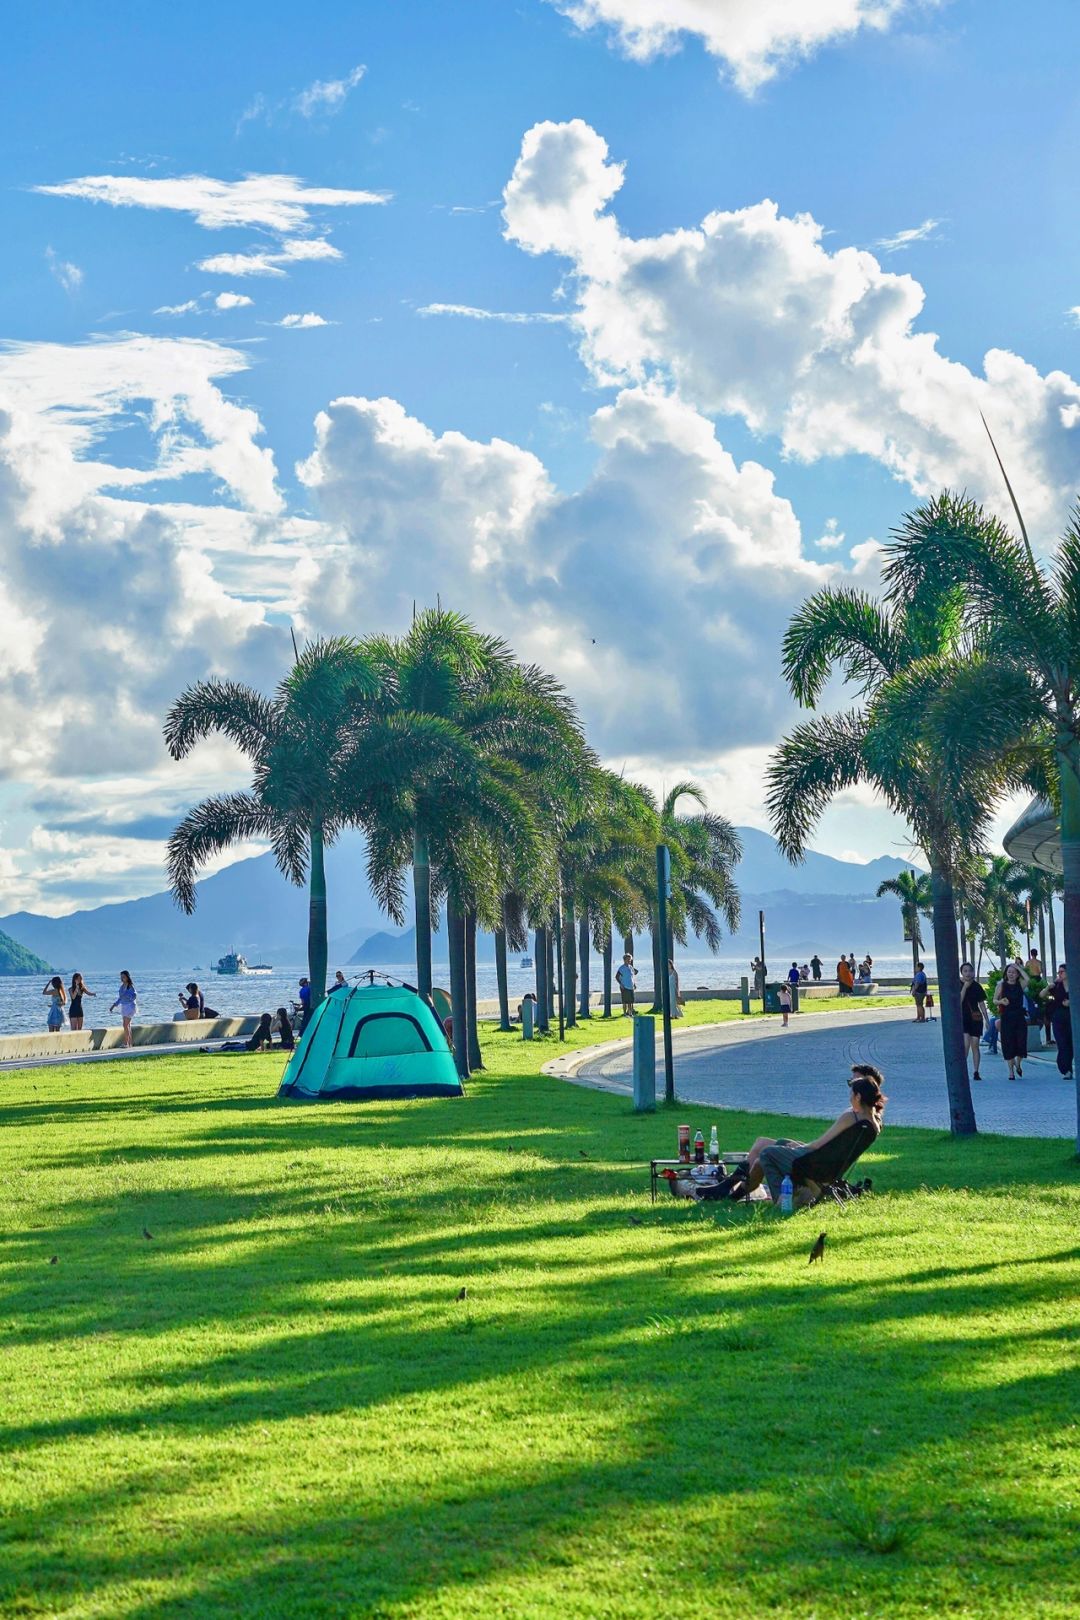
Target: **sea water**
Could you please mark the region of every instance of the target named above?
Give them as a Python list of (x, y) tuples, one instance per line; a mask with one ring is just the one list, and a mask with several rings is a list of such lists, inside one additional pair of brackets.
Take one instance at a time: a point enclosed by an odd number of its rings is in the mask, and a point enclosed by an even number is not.
[[(207, 1005), (225, 1016), (273, 1013), (280, 1005), (289, 1008), (298, 995), (298, 979), (307, 972), (303, 962), (276, 967), (268, 974), (227, 976), (205, 969), (139, 970), (137, 962), (124, 962), (113, 971), (85, 971), (86, 982), (97, 996), (84, 1002), (85, 1027), (120, 1026), (120, 1014), (107, 1012), (117, 993), (120, 966), (129, 967), (139, 995), (138, 1023), (170, 1021), (181, 1010), (178, 996), (190, 979), (199, 983)], [(0, 1034), (45, 1030), (49, 1001), (41, 993), (48, 976), (0, 978)], [(696, 955), (678, 956), (677, 965), (682, 990), (734, 988), (750, 966), (744, 957)], [(534, 968), (521, 968), (516, 954), (508, 962), (508, 984), (511, 1006), (515, 1008), (526, 990), (535, 988)], [(494, 962), (477, 964), (478, 1000), (493, 1000), (498, 996)], [(875, 972), (883, 976), (903, 978), (911, 973), (910, 957), (875, 958)], [(415, 982), (414, 963), (384, 963), (374, 969), (400, 981)], [(638, 952), (639, 992), (651, 992), (651, 957), (646, 950)], [(449, 965), (436, 960), (433, 964), (434, 983), (449, 988)], [(591, 987), (594, 997), (602, 985), (602, 961), (594, 957), (591, 962)], [(339, 965), (350, 980), (360, 979), (367, 971), (330, 960), (329, 980)], [(790, 962), (770, 963), (770, 976), (782, 977)], [(70, 983), (70, 973), (64, 973), (65, 986)]]

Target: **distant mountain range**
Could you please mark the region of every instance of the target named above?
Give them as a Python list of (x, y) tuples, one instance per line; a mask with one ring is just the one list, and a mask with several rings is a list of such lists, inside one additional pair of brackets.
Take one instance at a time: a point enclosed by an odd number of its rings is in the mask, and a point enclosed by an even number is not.
[[(81, 911), (57, 918), (22, 911), (0, 919), (0, 928), (19, 945), (59, 971), (117, 968), (204, 968), (233, 948), (252, 960), (287, 965), (301, 964), (306, 957), (307, 895), (282, 879), (270, 853), (237, 862), (199, 885), (197, 910), (190, 919), (180, 912), (167, 892)], [(792, 867), (765, 831), (740, 827), (745, 852), (736, 877), (743, 897), (743, 926), (724, 954), (756, 949), (758, 909), (766, 910), (768, 950), (802, 956), (846, 950), (894, 953), (903, 947), (898, 903), (872, 898), (880, 881), (911, 865), (888, 856), (861, 865), (811, 851), (802, 866)], [(326, 854), (332, 965), (407, 962), (413, 955), (412, 931), (389, 928), (369, 890), (365, 876), (363, 839), (349, 832)], [(487, 938), (477, 945), (484, 959), (490, 959), (493, 943)], [(43, 971), (39, 965), (6, 971)]]
[(48, 973), (50, 964), (24, 947), (5, 933), (0, 932), (0, 976), (6, 977), (18, 975)]

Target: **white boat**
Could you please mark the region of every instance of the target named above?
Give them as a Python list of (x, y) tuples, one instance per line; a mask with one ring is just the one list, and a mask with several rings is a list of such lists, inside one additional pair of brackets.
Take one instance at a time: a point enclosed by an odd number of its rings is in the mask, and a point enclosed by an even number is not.
[(271, 965), (263, 964), (249, 965), (243, 955), (234, 951), (225, 954), (218, 961), (214, 969), (216, 973), (223, 975), (268, 975), (273, 971)]
[(531, 969), (533, 966), (533, 961), (531, 957), (527, 955), (522, 955), (519, 965), (521, 969)]

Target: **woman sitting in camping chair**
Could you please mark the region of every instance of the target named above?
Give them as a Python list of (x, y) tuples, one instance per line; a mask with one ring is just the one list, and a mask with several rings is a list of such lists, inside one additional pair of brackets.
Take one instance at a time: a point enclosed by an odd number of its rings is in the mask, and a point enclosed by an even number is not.
[[(870, 1064), (852, 1064), (850, 1087), (850, 1105), (820, 1137), (808, 1144), (788, 1139), (759, 1138), (752, 1146), (745, 1166), (740, 1166), (728, 1180), (732, 1183), (726, 1194), (732, 1198), (745, 1197), (765, 1180), (772, 1202), (778, 1204), (783, 1178), (793, 1175), (794, 1160), (823, 1148), (861, 1122), (872, 1127), (873, 1135), (868, 1140), (873, 1141), (882, 1129), (882, 1116), (887, 1099), (882, 1089), (883, 1075)], [(812, 1202), (821, 1190), (811, 1181), (807, 1181), (797, 1190), (803, 1195), (797, 1202)]]

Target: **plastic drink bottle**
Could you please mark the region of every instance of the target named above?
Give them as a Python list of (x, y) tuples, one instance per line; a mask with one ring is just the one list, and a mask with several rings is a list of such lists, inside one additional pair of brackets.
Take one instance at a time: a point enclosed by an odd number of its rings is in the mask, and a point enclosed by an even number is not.
[(694, 1137), (694, 1162), (699, 1165), (705, 1164), (705, 1144), (703, 1134), (699, 1129)]
[(790, 1175), (785, 1174), (781, 1184), (779, 1205), (781, 1213), (790, 1214), (793, 1210), (793, 1183)]
[(708, 1152), (708, 1158), (710, 1163), (714, 1165), (719, 1164), (720, 1154), (718, 1139), (718, 1128), (714, 1125), (711, 1130), (711, 1135)]

